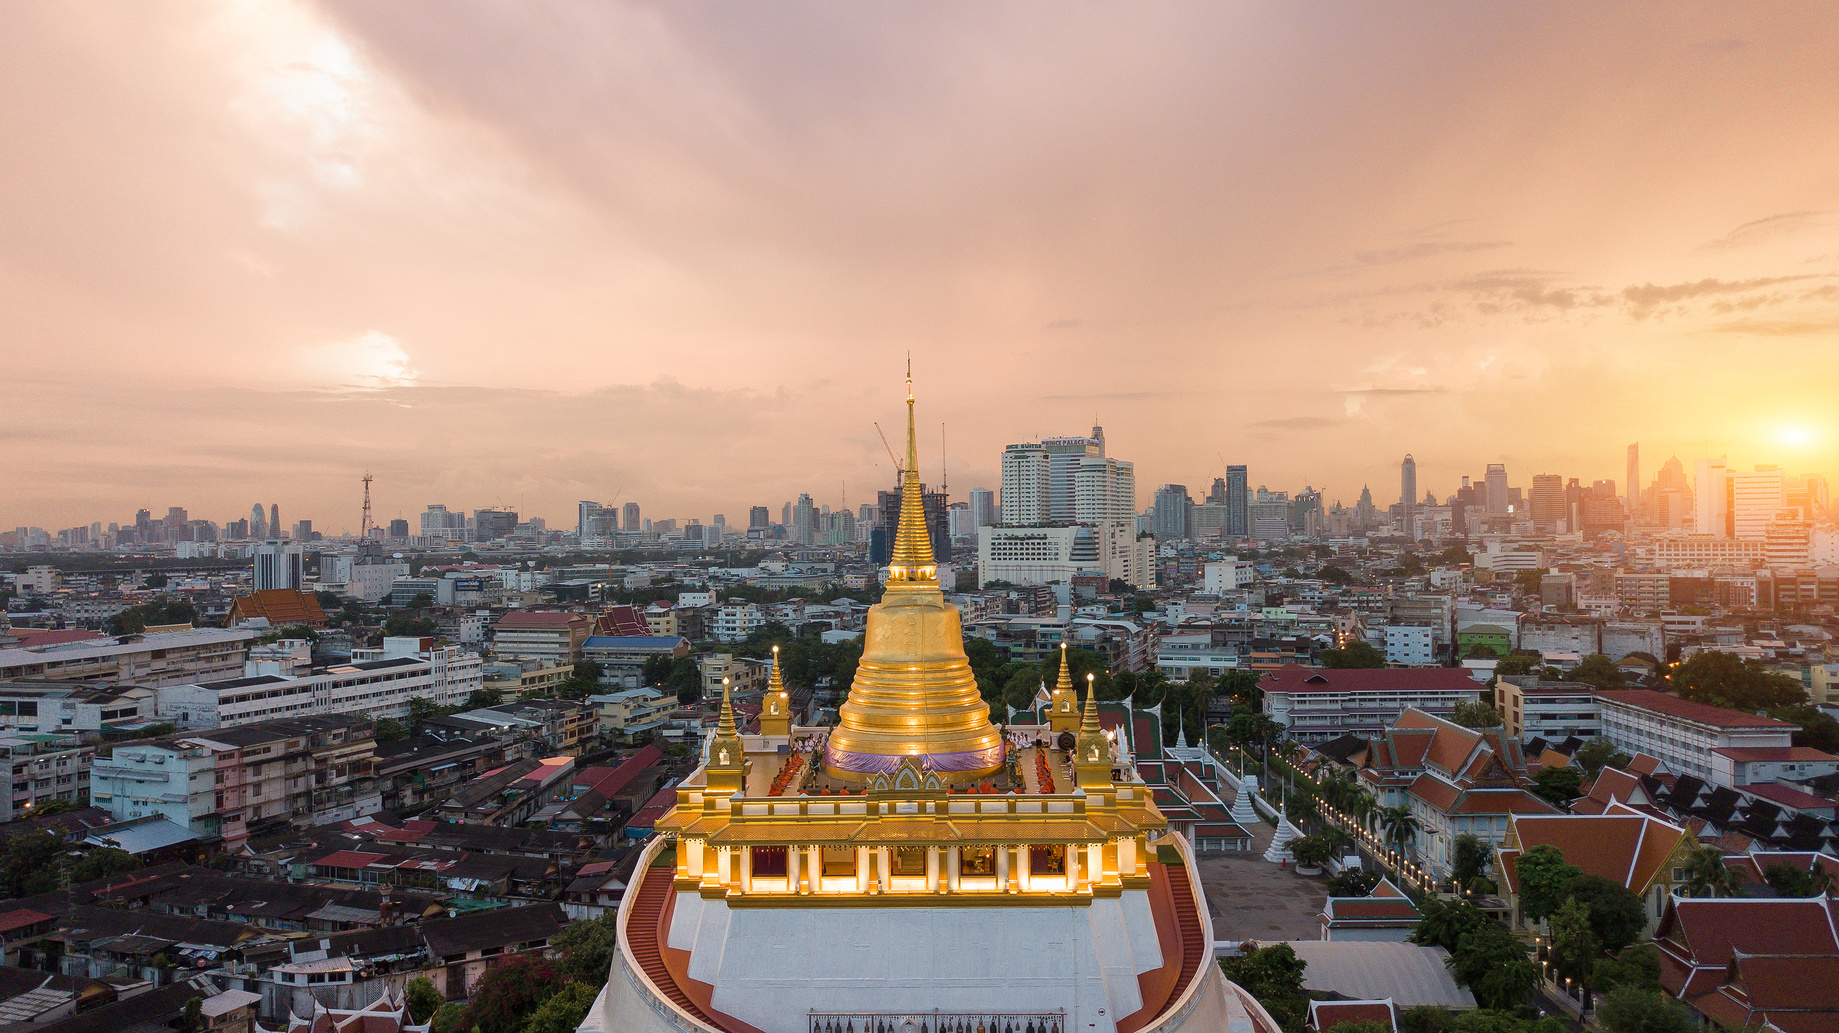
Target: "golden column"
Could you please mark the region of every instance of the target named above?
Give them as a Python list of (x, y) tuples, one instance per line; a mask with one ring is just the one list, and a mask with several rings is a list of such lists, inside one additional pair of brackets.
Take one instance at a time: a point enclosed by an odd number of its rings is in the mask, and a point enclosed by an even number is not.
[(867, 615), (863, 655), (836, 728), (827, 741), (826, 766), (844, 781), (861, 781), (896, 768), (903, 756), (916, 756), (923, 767), (954, 779), (979, 778), (1002, 769), (1005, 747), (980, 694), (965, 653), (959, 611), (945, 601), (938, 581), (919, 478), (911, 377), (909, 369), (907, 460), (903, 473), (901, 510), (883, 598)]

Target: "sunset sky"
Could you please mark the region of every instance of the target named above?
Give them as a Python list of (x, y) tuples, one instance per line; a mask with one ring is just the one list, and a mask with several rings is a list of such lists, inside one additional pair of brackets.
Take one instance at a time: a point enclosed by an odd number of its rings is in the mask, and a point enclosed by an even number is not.
[(1140, 506), (1167, 480), (1202, 494), (1225, 462), (1250, 464), (1252, 484), (1397, 501), (1399, 457), (1416, 454), (1419, 484), (1443, 495), (1496, 461), (1523, 487), (1538, 472), (1622, 480), (1625, 445), (1642, 442), (1645, 480), (1671, 452), (1839, 475), (1839, 13), (1831, 4), (851, 3), (277, 2), (0, 5), (0, 527), (127, 521), (140, 506), (227, 522), (261, 500), (332, 533), (357, 526), (361, 473), (372, 469), (379, 517), (503, 504), (571, 526), (575, 499), (639, 501), (648, 516), (744, 519), (749, 504), (862, 502), (892, 479), (874, 424), (901, 425), (905, 355), (913, 353), (925, 480), (936, 481), (944, 422), (953, 495), (995, 483), (1002, 444), (1104, 425), (1115, 456), (1136, 461)]

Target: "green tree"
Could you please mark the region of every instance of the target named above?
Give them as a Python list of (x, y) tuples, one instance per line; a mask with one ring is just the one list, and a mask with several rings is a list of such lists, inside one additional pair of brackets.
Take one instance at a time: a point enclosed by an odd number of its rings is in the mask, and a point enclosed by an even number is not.
[(154, 738), (174, 734), (178, 729), (176, 723), (168, 721), (150, 724), (141, 730), (139, 738)]
[(1222, 958), (1219, 964), (1227, 977), (1258, 1000), (1287, 1033), (1302, 1033), (1307, 1016), (1307, 998), (1303, 988), (1303, 976), (1306, 965), (1288, 944), (1280, 943), (1258, 948), (1236, 957)]
[(612, 958), (617, 949), (616, 913), (609, 911), (598, 919), (574, 921), (565, 926), (550, 942), (551, 949), (560, 955), (558, 964), (565, 977), (598, 986), (607, 978)]
[(533, 1013), (565, 984), (565, 980), (553, 962), (539, 954), (519, 954), (489, 968), (474, 986), (469, 997), (461, 1028), (474, 1027), (481, 1033), (517, 1033)]
[(1567, 888), (1567, 898), (1582, 904), (1587, 910), (1593, 934), (1602, 949), (1612, 952), (1618, 951), (1636, 941), (1645, 927), (1646, 915), (1641, 899), (1619, 882), (1589, 874), (1580, 874)]
[(1394, 850), (1403, 852), (1412, 841), (1419, 829), (1420, 823), (1407, 804), (1384, 808), (1380, 813), (1380, 823), (1385, 832), (1385, 838)]
[(495, 707), (503, 703), (504, 697), (502, 690), (495, 688), (481, 688), (470, 693), (464, 708), (469, 710)]
[(1565, 977), (1585, 981), (1593, 972), (1601, 950), (1590, 924), (1588, 908), (1573, 897), (1552, 913), (1549, 920), (1552, 942), (1550, 958), (1554, 967)]
[(430, 1033), (469, 1033), (471, 1028), (466, 1023), (466, 1006), (457, 1002), (447, 1002), (439, 1007), (431, 1020)]
[(1824, 893), (1831, 879), (1823, 869), (1810, 869), (1788, 864), (1771, 864), (1763, 872), (1765, 882), (1781, 897), (1802, 898), (1815, 896)]
[(1807, 694), (1797, 680), (1773, 671), (1760, 661), (1743, 659), (1732, 653), (1704, 650), (1695, 654), (1670, 673), (1669, 683), (1681, 698), (1750, 713), (1806, 705)]
[(199, 1033), (205, 1028), (202, 1015), (203, 996), (195, 996), (187, 999), (175, 1024), (175, 1029), (182, 1033)]
[(1448, 900), (1428, 895), (1420, 905), (1420, 919), (1409, 938), (1411, 942), (1428, 946), (1439, 946), (1453, 954), (1465, 936), (1491, 925), (1499, 926), (1487, 914), (1465, 901)]
[(91, 850), (70, 866), (70, 880), (74, 883), (82, 883), (94, 880), (110, 878), (139, 870), (143, 866), (138, 858), (124, 850), (111, 847), (100, 847)]
[(1618, 766), (1613, 763), (1620, 752), (1610, 740), (1599, 737), (1585, 742), (1577, 751), (1573, 758), (1583, 771), (1587, 778), (1594, 779), (1605, 765)]
[(81, 809), (86, 805), (75, 800), (63, 799), (54, 799), (37, 804), (30, 809), (30, 817), (41, 818), (69, 812)]
[(1484, 873), (1490, 863), (1491, 849), (1472, 833), (1461, 833), (1453, 842), (1451, 859), (1452, 877), (1458, 886), (1465, 886)]
[(1686, 895), (1696, 897), (1739, 896), (1742, 890), (1743, 880), (1737, 871), (1724, 863), (1724, 852), (1717, 847), (1706, 844), (1699, 844), (1691, 849), (1686, 867)]
[(1583, 778), (1582, 772), (1572, 767), (1547, 766), (1541, 769), (1533, 778), (1535, 792), (1543, 798), (1555, 804), (1562, 806), (1578, 796)]
[(1596, 653), (1584, 657), (1580, 663), (1568, 673), (1567, 680), (1585, 683), (1601, 689), (1617, 689), (1625, 686), (1625, 678), (1623, 673), (1607, 655)]
[(1529, 920), (1536, 921), (1548, 917), (1565, 901), (1571, 884), (1582, 874), (1581, 870), (1565, 862), (1562, 852), (1549, 844), (1539, 844), (1521, 854), (1515, 865), (1519, 891), (1519, 904), (1522, 915)]
[(1470, 701), (1457, 704), (1451, 713), (1450, 720), (1457, 724), (1474, 729), (1485, 729), (1499, 727), (1502, 723), (1501, 716), (1494, 706), (1489, 703), (1481, 701)]
[(409, 712), (409, 722), (412, 727), (432, 717), (439, 716), (445, 712), (445, 708), (424, 697), (415, 696), (410, 698), (408, 702)]
[(1451, 1027), (1456, 1019), (1455, 1013), (1449, 1008), (1432, 1005), (1419, 1005), (1399, 1011), (1399, 1033), (1443, 1033)]
[(428, 1024), (444, 1004), (444, 997), (427, 976), (419, 976), (408, 981), (404, 988), (404, 997), (413, 1022), (419, 1024)]
[(519, 1033), (573, 1033), (585, 1018), (599, 991), (600, 983), (569, 982), (542, 1003), (520, 1028)]
[(1660, 953), (1652, 942), (1643, 942), (1626, 947), (1614, 957), (1600, 960), (1596, 966), (1591, 985), (1600, 992), (1607, 992), (1621, 986), (1631, 986), (1639, 989), (1656, 990), (1660, 989)]
[(674, 660), (671, 674), (667, 682), (668, 687), (674, 689), (680, 702), (686, 705), (695, 703), (702, 698), (702, 676), (700, 667), (694, 659), (689, 657), (681, 657)]
[(376, 743), (383, 744), (398, 742), (406, 738), (408, 734), (407, 730), (402, 723), (392, 718), (385, 717), (377, 720), (373, 728), (373, 737)]
[(0, 898), (9, 898), (45, 892), (56, 888), (58, 880), (58, 861), (67, 848), (63, 838), (51, 830), (17, 834), (6, 842), (4, 853), (0, 855)]
[(658, 686), (666, 684), (674, 670), (675, 658), (664, 654), (654, 654), (646, 659), (641, 668), (641, 678), (644, 685), (651, 686)]
[(1341, 648), (1324, 651), (1319, 657), (1320, 666), (1331, 669), (1374, 669), (1386, 667), (1385, 656), (1378, 650), (1366, 642), (1356, 640)]
[(1630, 986), (1623, 986), (1604, 995), (1599, 1002), (1595, 1017), (1598, 1024), (1612, 1033), (1691, 1033), (1698, 1027), (1686, 1005), (1661, 991)]
[(1336, 897), (1363, 897), (1369, 895), (1378, 883), (1379, 875), (1357, 868), (1349, 868), (1330, 878), (1327, 884), (1328, 895)]
[(1540, 661), (1540, 654), (1515, 652), (1499, 659), (1494, 668), (1494, 673), (1497, 677), (1520, 676), (1533, 673)]

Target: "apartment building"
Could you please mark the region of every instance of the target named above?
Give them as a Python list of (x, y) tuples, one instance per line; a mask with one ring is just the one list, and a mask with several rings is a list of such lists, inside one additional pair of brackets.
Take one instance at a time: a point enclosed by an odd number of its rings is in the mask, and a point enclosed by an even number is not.
[(715, 612), (711, 633), (713, 638), (724, 643), (740, 642), (765, 625), (766, 621), (765, 611), (756, 603), (731, 603), (720, 606)]
[(602, 665), (602, 683), (637, 689), (642, 683), (642, 671), (645, 663), (653, 657), (662, 656), (673, 660), (690, 656), (690, 643), (679, 636), (632, 636), (596, 635), (585, 640), (582, 649), (583, 658)]
[(0, 685), (0, 734), (64, 734), (87, 733), (92, 739), (104, 730), (131, 729), (147, 723), (155, 711), (157, 690), (135, 687), (96, 686), (39, 682)]
[(157, 715), (189, 729), (225, 728), (260, 721), (311, 715), (361, 714), (372, 718), (408, 718), (411, 699), (420, 698), (441, 706), (459, 705), (483, 685), (483, 660), (456, 647), (435, 647), (431, 639), (388, 638), (382, 648), (353, 650), (354, 661), (292, 675), (262, 674), (210, 683), (167, 687), (158, 690)]
[(599, 731), (603, 734), (628, 737), (642, 733), (655, 731), (665, 724), (671, 711), (679, 705), (675, 695), (648, 687), (586, 697), (586, 701), (597, 709)]
[(1287, 737), (1305, 743), (1324, 741), (1349, 733), (1372, 739), (1382, 734), (1409, 708), (1437, 716), (1447, 716), (1459, 703), (1479, 701), (1483, 688), (1463, 670), (1448, 668), (1322, 670), (1289, 663), (1260, 677), (1264, 712), (1285, 728)]
[(1596, 693), (1603, 715), (1603, 735), (1628, 754), (1645, 753), (1658, 758), (1675, 774), (1688, 774), (1714, 785), (1721, 785), (1718, 779), (1730, 775), (1713, 762), (1713, 751), (1735, 748), (1782, 748), (1792, 746), (1791, 735), (1800, 726), (1780, 720), (1681, 699), (1665, 693), (1648, 690), (1600, 690)]
[(1587, 739), (1602, 735), (1602, 715), (1595, 688), (1587, 684), (1558, 681), (1543, 681), (1532, 675), (1499, 677), (1494, 692), (1494, 705), (1502, 717), (1505, 735), (1523, 742), (1536, 737), (1559, 743), (1571, 736)]
[(1385, 657), (1388, 663), (1409, 666), (1429, 666), (1436, 663), (1435, 636), (1433, 628), (1427, 626), (1391, 624), (1383, 628)]
[(505, 699), (515, 699), (534, 694), (550, 692), (570, 678), (574, 668), (574, 664), (554, 664), (531, 660), (489, 662), (483, 666), (483, 688), (500, 692)]
[(31, 816), (35, 809), (53, 800), (75, 802), (89, 789), (89, 775), (95, 751), (94, 747), (82, 745), (74, 736), (51, 734), (26, 734), (0, 737), (0, 750), (4, 751), (11, 768), (11, 791), (0, 799), (0, 823)]
[(221, 836), (229, 845), (291, 823), (310, 825), (348, 820), (381, 808), (381, 799), (375, 788), (374, 751), (370, 720), (347, 716), (314, 716), (263, 722), (199, 734), (178, 734), (100, 749), (91, 765), (90, 802), (120, 820), (158, 814), (202, 836)]
[(189, 629), (108, 639), (0, 649), (0, 681), (27, 679), (62, 682), (106, 680), (153, 687), (232, 677), (240, 673), (257, 632), (249, 629)]
[(493, 629), (493, 654), (500, 659), (525, 659), (546, 660), (558, 664), (580, 659), (580, 648), (593, 630), (593, 620), (584, 614), (561, 611), (512, 611), (499, 618)]

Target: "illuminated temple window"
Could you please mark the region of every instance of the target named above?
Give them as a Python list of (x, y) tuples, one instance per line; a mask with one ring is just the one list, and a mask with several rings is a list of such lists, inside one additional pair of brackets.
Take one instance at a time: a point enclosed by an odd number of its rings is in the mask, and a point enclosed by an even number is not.
[(1030, 853), (1030, 872), (1035, 875), (1065, 875), (1065, 847), (1061, 845), (1031, 845), (1029, 849)]
[(785, 846), (757, 846), (752, 849), (752, 874), (756, 877), (770, 877), (785, 878), (787, 874), (787, 851)]
[(926, 859), (927, 847), (903, 846), (895, 849), (892, 853), (892, 874), (898, 876), (926, 876)]
[(977, 876), (994, 875), (996, 871), (994, 851), (991, 846), (964, 846), (960, 852), (960, 876)]

